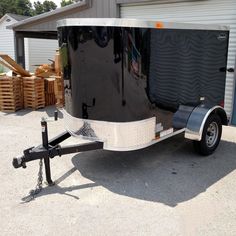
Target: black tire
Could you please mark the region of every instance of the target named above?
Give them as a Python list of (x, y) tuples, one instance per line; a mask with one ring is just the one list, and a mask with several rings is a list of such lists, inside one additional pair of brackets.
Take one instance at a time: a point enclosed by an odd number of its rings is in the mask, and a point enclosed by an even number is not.
[(220, 118), (217, 114), (213, 114), (209, 116), (205, 123), (203, 130), (202, 137), (201, 141), (193, 141), (194, 148), (197, 152), (198, 153), (204, 156), (210, 155), (215, 151), (218, 146), (221, 139), (222, 129), (222, 123)]

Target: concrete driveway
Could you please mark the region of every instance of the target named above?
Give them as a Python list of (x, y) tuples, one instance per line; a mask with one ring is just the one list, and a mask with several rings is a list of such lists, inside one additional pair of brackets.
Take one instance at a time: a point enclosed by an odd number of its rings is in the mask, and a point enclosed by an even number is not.
[[(0, 221), (1, 235), (159, 235), (188, 235), (231, 235), (236, 236), (236, 128), (224, 127), (222, 141), (215, 154), (206, 158), (199, 157), (193, 150), (191, 141), (184, 140), (182, 135), (173, 138), (143, 150), (131, 152), (111, 152), (101, 150), (55, 158), (52, 162), (52, 176), (57, 184), (53, 187), (45, 187), (35, 200), (25, 204), (22, 200), (36, 183), (38, 168), (38, 161), (28, 163), (27, 169), (13, 169), (11, 163), (14, 156), (21, 154), (24, 149), (39, 144), (41, 140), (40, 118), (47, 115), (52, 116), (54, 108), (50, 107), (45, 110), (35, 111), (24, 110), (13, 114), (0, 113), (0, 154), (0, 177), (1, 181), (0, 196)], [(51, 137), (63, 131), (63, 122), (60, 118), (59, 122), (49, 123), (49, 131)], [(77, 140), (73, 139), (65, 144), (74, 143)]]

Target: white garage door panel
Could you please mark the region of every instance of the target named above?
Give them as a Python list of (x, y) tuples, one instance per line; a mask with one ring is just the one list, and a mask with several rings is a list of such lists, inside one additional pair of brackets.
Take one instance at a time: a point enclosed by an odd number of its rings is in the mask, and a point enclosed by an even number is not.
[[(120, 12), (122, 18), (131, 18), (152, 19), (173, 22), (201, 23), (204, 24), (220, 24), (230, 26), (230, 37), (229, 44), (228, 63), (228, 67), (235, 67), (236, 45), (236, 0), (206, 0), (202, 1), (200, 0), (198, 1), (176, 1), (172, 3), (168, 3), (168, 1), (159, 1), (159, 3), (140, 4), (140, 5), (131, 4), (127, 5), (128, 4), (121, 5)], [(225, 108), (229, 116), (231, 116), (233, 103), (234, 81), (234, 77), (233, 73), (228, 73), (226, 81)]]
[(54, 60), (56, 49), (58, 49), (58, 41), (56, 40), (43, 39), (29, 38), (25, 38), (25, 45), (26, 65), (26, 69), (30, 71), (30, 72), (34, 72), (37, 66), (33, 66), (36, 65), (47, 64), (51, 62), (47, 59)]

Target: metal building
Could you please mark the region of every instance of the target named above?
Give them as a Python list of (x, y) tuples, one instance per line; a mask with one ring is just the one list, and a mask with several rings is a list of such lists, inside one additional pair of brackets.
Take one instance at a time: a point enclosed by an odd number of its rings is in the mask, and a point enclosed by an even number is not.
[[(54, 40), (42, 39), (25, 38), (24, 42), (25, 60), (25, 68), (31, 72), (35, 71), (35, 65), (46, 63), (50, 59), (54, 58), (55, 51), (58, 47), (58, 43)], [(13, 14), (5, 14), (0, 20), (0, 52), (7, 54), (15, 60), (15, 49), (14, 34), (13, 30), (5, 28), (20, 21), (28, 18), (29, 17)], [(0, 65), (0, 71), (7, 71), (8, 69)]]
[[(219, 0), (158, 0), (154, 1), (146, 0), (83, 0), (71, 5), (57, 10), (27, 19), (13, 25), (12, 27), (15, 32), (16, 40), (16, 51), (17, 61), (23, 65), (25, 65), (24, 49), (24, 38), (28, 37), (57, 39), (56, 24), (57, 20), (67, 18), (76, 18), (93, 17), (105, 18), (110, 17), (133, 18), (154, 19), (172, 22), (184, 22), (210, 24), (219, 24), (231, 26), (228, 59), (228, 68), (235, 68), (236, 46), (236, 0), (227, 0), (223, 1)], [(234, 96), (236, 88), (235, 83), (235, 73), (231, 72), (227, 72), (225, 100), (225, 108), (228, 114), (231, 118), (231, 123), (236, 125), (236, 96)]]

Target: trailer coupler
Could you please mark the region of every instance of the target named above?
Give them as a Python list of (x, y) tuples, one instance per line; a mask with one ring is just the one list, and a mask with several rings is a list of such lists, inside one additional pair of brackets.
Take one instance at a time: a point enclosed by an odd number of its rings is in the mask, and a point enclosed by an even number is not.
[(98, 142), (96, 141), (92, 142), (61, 147), (59, 144), (64, 141), (70, 137), (71, 137), (70, 133), (68, 132), (67, 131), (48, 141), (48, 136), (47, 121), (43, 118), (41, 122), (42, 132), (42, 145), (40, 145), (36, 147), (32, 147), (23, 151), (23, 156), (18, 157), (14, 158), (12, 163), (15, 169), (16, 168), (26, 168), (26, 163), (31, 161), (43, 159), (44, 160), (45, 168), (46, 180), (49, 185), (53, 185), (53, 182), (51, 178), (50, 161), (50, 159), (55, 157), (56, 156), (60, 156), (68, 154), (88, 151), (100, 149), (103, 149), (103, 144), (102, 142)]

